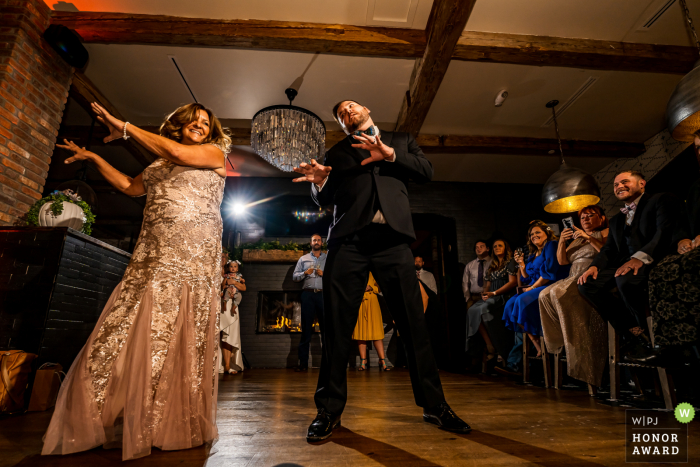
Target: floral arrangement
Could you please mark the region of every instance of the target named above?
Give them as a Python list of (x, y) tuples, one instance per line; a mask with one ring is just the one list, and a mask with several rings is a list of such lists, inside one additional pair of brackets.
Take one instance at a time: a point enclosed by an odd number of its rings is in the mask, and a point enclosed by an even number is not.
[[(270, 242), (265, 242), (260, 240), (254, 243), (249, 243), (243, 244), (236, 248), (232, 248), (229, 252), (229, 258), (232, 260), (242, 260), (242, 256), (243, 250), (260, 250), (267, 251), (271, 250), (292, 251), (311, 251), (311, 243), (300, 244), (292, 241), (286, 244), (281, 244), (278, 240)], [(322, 247), (323, 250), (327, 250), (327, 246), (325, 243)]]
[(47, 203), (51, 203), (50, 210), (55, 217), (59, 215), (64, 211), (63, 202), (69, 202), (82, 208), (83, 214), (83, 223), (82, 232), (88, 235), (92, 233), (92, 225), (95, 220), (95, 216), (92, 212), (90, 206), (79, 196), (69, 189), (61, 191), (55, 190), (50, 194), (37, 201), (30, 209), (27, 215), (27, 221), (29, 225), (39, 226), (38, 214), (42, 206)]

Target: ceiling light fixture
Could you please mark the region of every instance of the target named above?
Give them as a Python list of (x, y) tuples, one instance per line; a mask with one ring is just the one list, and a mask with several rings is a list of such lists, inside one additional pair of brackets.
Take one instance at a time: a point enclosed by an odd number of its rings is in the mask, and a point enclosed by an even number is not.
[[(695, 133), (700, 129), (700, 60), (698, 60), (691, 71), (683, 77), (674, 90), (667, 104), (666, 118), (668, 131), (674, 139), (687, 142), (693, 142)], [(685, 0), (679, 1), (686, 22), (692, 34), (699, 52), (700, 52), (700, 42), (696, 32)]]
[(283, 171), (290, 172), (302, 162), (308, 162), (312, 159), (322, 161), (325, 154), (325, 142), (326, 128), (322, 120), (315, 114), (305, 109), (293, 106), (292, 102), (297, 94), (297, 90), (293, 88), (288, 88), (284, 91), (289, 100), (289, 105), (277, 105), (264, 108), (257, 112), (252, 120), (251, 145), (254, 151), (268, 162)]
[(559, 135), (555, 109), (559, 102), (557, 99), (546, 103), (546, 107), (552, 109), (553, 121), (560, 151), (561, 165), (559, 169), (549, 177), (543, 188), (542, 195), (542, 203), (546, 212), (553, 213), (566, 213), (578, 211), (587, 206), (597, 204), (600, 200), (600, 193), (599, 188), (593, 176), (577, 168), (568, 166), (564, 160), (561, 140)]

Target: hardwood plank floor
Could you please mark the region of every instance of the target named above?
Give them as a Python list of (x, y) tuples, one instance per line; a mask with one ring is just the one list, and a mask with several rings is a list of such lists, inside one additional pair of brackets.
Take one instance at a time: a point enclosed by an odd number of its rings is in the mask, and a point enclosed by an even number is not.
[[(305, 441), (305, 430), (316, 414), (312, 398), (319, 372), (295, 373), (291, 370), (249, 370), (240, 375), (222, 377), (220, 381), (218, 413), (219, 441), (213, 446), (173, 452), (154, 450), (151, 456), (128, 462), (129, 466), (235, 467), (240, 466), (397, 466), (505, 466), (582, 467), (625, 465), (624, 438), (624, 409), (603, 405), (583, 391), (558, 390), (518, 385), (503, 378), (440, 372), (448, 402), (474, 429), (470, 435), (454, 435), (422, 422), (421, 411), (414, 403), (408, 372), (402, 369), (380, 374), (376, 367), (367, 372), (349, 371), (349, 402), (342, 418), (342, 427), (327, 441), (311, 445)], [(122, 465), (120, 450), (99, 449), (67, 456), (40, 456), (41, 439), (50, 419), (50, 411), (0, 418), (0, 466), (104, 467)], [(700, 450), (694, 440), (699, 439), (700, 423), (693, 421), (690, 427), (690, 464), (700, 460)]]

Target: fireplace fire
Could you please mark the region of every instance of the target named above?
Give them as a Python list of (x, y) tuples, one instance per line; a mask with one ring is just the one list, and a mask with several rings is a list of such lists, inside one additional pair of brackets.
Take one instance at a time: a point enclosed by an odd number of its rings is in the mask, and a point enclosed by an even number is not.
[[(295, 290), (293, 291), (260, 291), (258, 294), (258, 303), (256, 321), (256, 333), (301, 333), (301, 291)], [(314, 332), (320, 331), (317, 319), (314, 320)]]

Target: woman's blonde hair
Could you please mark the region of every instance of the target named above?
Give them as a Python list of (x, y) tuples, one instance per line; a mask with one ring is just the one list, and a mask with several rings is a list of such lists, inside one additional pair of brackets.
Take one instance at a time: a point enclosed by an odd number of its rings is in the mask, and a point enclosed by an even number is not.
[(160, 135), (169, 139), (179, 142), (182, 140), (182, 128), (192, 122), (197, 120), (199, 111), (202, 110), (208, 114), (210, 125), (210, 129), (209, 133), (202, 144), (210, 143), (218, 147), (226, 153), (229, 151), (232, 141), (229, 135), (229, 130), (222, 127), (221, 123), (211, 110), (198, 103), (190, 103), (182, 106), (178, 108), (168, 116), (161, 126), (159, 131)]
[(527, 237), (527, 244), (529, 251), (531, 255), (537, 253), (538, 249), (531, 241), (531, 233), (534, 228), (538, 227), (546, 234), (547, 238), (543, 247), (549, 241), (559, 240), (552, 228), (542, 221), (532, 221), (528, 230)]
[[(508, 242), (505, 239), (499, 238), (492, 242), (491, 251), (490, 255), (492, 259), (492, 262), (484, 277), (489, 276), (493, 272), (497, 272), (507, 266), (510, 261), (513, 257), (513, 253), (511, 248)], [(494, 252), (493, 244), (499, 241), (503, 242), (505, 252), (503, 260), (499, 260), (498, 256)]]

